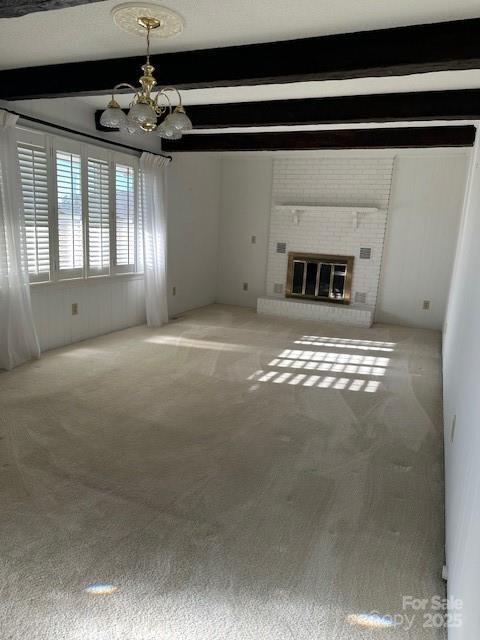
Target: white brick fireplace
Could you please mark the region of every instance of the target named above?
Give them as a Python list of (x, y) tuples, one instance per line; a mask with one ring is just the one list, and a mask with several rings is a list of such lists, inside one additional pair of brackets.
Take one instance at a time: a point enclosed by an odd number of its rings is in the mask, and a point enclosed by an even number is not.
[[(257, 312), (364, 326), (372, 325), (375, 310), (382, 258), (392, 171), (392, 158), (370, 159), (344, 158), (334, 161), (322, 159), (315, 160), (283, 159), (275, 161), (267, 263), (266, 296), (258, 299)], [(350, 304), (285, 298), (288, 256), (289, 252), (302, 252), (316, 254), (332, 254), (340, 256), (354, 256)]]

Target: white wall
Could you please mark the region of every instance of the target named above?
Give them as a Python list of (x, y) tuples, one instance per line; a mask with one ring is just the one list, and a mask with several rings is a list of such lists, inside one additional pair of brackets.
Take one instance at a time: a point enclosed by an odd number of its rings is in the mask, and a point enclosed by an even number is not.
[[(88, 280), (67, 281), (60, 283), (44, 283), (31, 285), (31, 293), (33, 313), (42, 351), (54, 348), (145, 322), (145, 310), (143, 290), (143, 277), (138, 275), (121, 275), (110, 279), (101, 277)], [(78, 304), (78, 315), (72, 315), (72, 303)]]
[[(71, 128), (80, 133), (86, 133), (110, 141), (127, 145), (158, 153), (161, 149), (161, 140), (156, 136), (145, 136), (141, 138), (118, 132), (103, 132), (95, 130), (94, 109), (84, 102), (80, 100), (71, 99), (67, 100), (60, 98), (47, 99), (25, 100), (12, 102), (0, 101), (0, 105), (17, 112), (35, 117), (63, 126)], [(28, 122), (24, 121), (24, 126), (31, 126)], [(60, 136), (62, 133), (50, 128)], [(41, 125), (32, 124), (35, 128)]]
[[(382, 271), (376, 316), (376, 321), (436, 329), (442, 329), (448, 294), (448, 285), (451, 275), (465, 184), (467, 154), (463, 152), (445, 152), (441, 155), (425, 151), (416, 156), (396, 156), (388, 219)], [(422, 310), (423, 300), (430, 300), (430, 310)]]
[[(220, 161), (218, 157), (203, 153), (182, 154), (175, 154), (174, 160), (168, 168), (168, 260), (169, 314), (173, 315), (186, 310), (212, 303), (216, 300), (218, 235), (220, 195)], [(177, 289), (173, 296), (173, 287)]]
[[(220, 164), (217, 158), (197, 154), (193, 156), (179, 155), (168, 169), (168, 199), (169, 203), (168, 254), (169, 308), (170, 315), (215, 302), (216, 286), (220, 178)], [(113, 277), (31, 285), (31, 292), (34, 317), (41, 345), (43, 351), (145, 322), (144, 290), (143, 275), (122, 275)], [(72, 303), (78, 303), (78, 315), (72, 315)], [(172, 295), (172, 286), (177, 287), (177, 295)]]
[[(31, 285), (32, 308), (42, 351), (54, 348), (120, 329), (144, 323), (145, 317), (143, 276), (135, 275), (124, 275), (107, 278), (101, 277), (93, 279)], [(67, 110), (62, 100), (51, 100), (37, 100), (3, 103), (6, 108), (37, 117), (87, 133), (135, 146), (135, 140), (119, 134), (104, 134), (95, 131), (93, 111), (80, 101), (71, 103)], [(156, 140), (146, 148), (159, 151), (159, 144)], [(78, 315), (72, 315), (72, 303), (78, 304)]]
[(390, 151), (385, 154), (374, 155), (357, 151), (332, 153), (322, 157), (297, 157), (294, 153), (274, 160), (274, 168), (272, 198), (272, 204), (306, 204), (373, 207), (384, 209), (388, 208), (394, 152)]
[[(222, 172), (218, 256), (218, 274), (217, 301), (228, 304), (256, 307), (257, 297), (264, 295), (266, 272), (268, 233), (272, 180), (272, 159), (267, 157), (239, 158), (226, 158), (222, 160)], [(248, 283), (248, 291), (243, 290), (243, 283)], [(252, 244), (252, 236), (256, 236), (256, 242)]]
[[(266, 295), (265, 276), (271, 192), (276, 203), (359, 204), (366, 206), (387, 206), (390, 198), (389, 217), (384, 252), (384, 265), (377, 303), (377, 321), (389, 322), (441, 329), (445, 309), (447, 289), (455, 247), (468, 154), (466, 150), (420, 150), (390, 150), (362, 152), (331, 152), (312, 154), (250, 154), (222, 157), (222, 191), (220, 211), (219, 260), (217, 301), (255, 307), (256, 297)], [(431, 311), (424, 311), (420, 308), (424, 299), (431, 300)], [(390, 179), (394, 157), (396, 176), (390, 193)], [(276, 165), (276, 186), (272, 184), (272, 164), (274, 156)], [(249, 282), (249, 292), (242, 291), (243, 282)], [(251, 245), (251, 235), (257, 235), (257, 244)]]
[[(257, 154), (177, 154), (169, 170), (169, 237), (168, 258), (169, 310), (172, 315), (216, 301), (255, 307), (257, 297), (265, 295), (268, 233), (273, 188), (275, 202), (308, 202), (318, 204), (357, 204), (383, 206), (388, 202), (391, 164), (395, 155), (397, 164), (396, 184), (386, 245), (385, 265), (380, 293), (377, 320), (422, 326), (439, 327), (443, 316), (445, 290), (440, 281), (448, 278), (452, 258), (465, 154), (445, 150), (418, 152), (416, 158), (403, 151), (384, 150), (376, 152), (348, 152)], [(47, 318), (47, 308), (57, 309), (64, 322), (52, 321), (58, 332), (41, 327), (42, 344), (52, 346), (83, 336), (97, 335), (94, 329), (98, 290), (87, 284), (75, 283), (75, 297), (83, 299), (78, 316), (88, 310), (88, 318), (71, 317), (71, 306), (64, 292), (39, 288), (33, 292), (35, 315)], [(86, 131), (93, 131), (92, 112), (80, 101), (66, 112), (60, 100), (14, 102), (8, 106)], [(430, 239), (440, 230), (446, 230), (437, 238), (447, 259), (440, 261), (432, 254), (430, 268), (421, 270), (421, 279), (413, 266), (424, 259), (426, 242), (420, 242), (419, 237)], [(106, 325), (104, 318), (97, 331), (102, 332), (141, 321), (135, 302), (125, 310), (125, 315)], [(411, 248), (406, 270), (397, 269), (406, 245)], [(418, 300), (432, 300), (431, 312), (419, 311)], [(118, 288), (102, 298), (111, 299), (115, 309)], [(135, 300), (136, 294), (121, 292), (119, 299)], [(389, 293), (397, 281), (402, 295), (393, 296)], [(272, 184), (274, 157), (277, 167), (276, 187)], [(414, 224), (421, 220), (422, 237)], [(158, 140), (148, 145), (158, 152)], [(412, 303), (412, 286), (419, 288)], [(123, 142), (138, 144), (132, 137)], [(248, 291), (243, 290), (243, 283), (248, 283)]]
[[(475, 162), (471, 195), (462, 224), (444, 334), (443, 362), (446, 486), (446, 550), (448, 573), (448, 595), (463, 600), (462, 625), (458, 628), (450, 627), (448, 640), (478, 640), (480, 624), (480, 386), (480, 288), (477, 283), (480, 272), (480, 169), (478, 155)], [(452, 429), (453, 416), (456, 416), (456, 427)]]
[[(217, 260), (220, 185), (220, 161), (218, 156), (198, 154), (178, 154), (167, 170), (169, 216), (168, 245), (169, 313), (173, 315), (182, 311), (214, 302), (216, 294)], [(119, 329), (145, 322), (143, 291), (143, 276), (116, 276), (110, 279), (80, 280), (54, 284), (35, 285), (31, 287), (33, 311), (42, 350), (46, 350)], [(98, 132), (94, 128), (93, 110), (81, 101), (70, 101), (67, 110), (63, 100), (46, 100), (32, 100), (0, 104), (8, 108), (66, 126), (110, 140), (159, 152), (162, 148), (157, 136), (141, 138)], [(78, 315), (72, 316), (72, 305), (78, 302)], [(176, 286), (176, 296), (172, 292), (172, 286)]]
[[(220, 164), (218, 158), (202, 154), (188, 155), (178, 155), (167, 170), (169, 219), (168, 228), (168, 257), (169, 313), (173, 315), (186, 310), (215, 302), (216, 290), (220, 180)], [(31, 285), (33, 313), (43, 351), (145, 322), (144, 291), (143, 275), (123, 275), (112, 277)], [(78, 303), (78, 315), (72, 316), (72, 303)], [(173, 285), (177, 289), (175, 297), (172, 293)]]

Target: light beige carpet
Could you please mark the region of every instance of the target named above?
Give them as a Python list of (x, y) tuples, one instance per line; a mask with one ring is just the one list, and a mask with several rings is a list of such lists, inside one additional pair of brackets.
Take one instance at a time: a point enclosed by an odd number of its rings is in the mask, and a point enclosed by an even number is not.
[(440, 334), (384, 325), (368, 330), (258, 317), (252, 310), (215, 305), (189, 313), (160, 330), (134, 328), (50, 352), (39, 361), (0, 375), (1, 477), (1, 638), (20, 640), (346, 640), (361, 638), (435, 639), (444, 637), (440, 629), (425, 628), (420, 614), (409, 630), (389, 617), (402, 612), (402, 596), (442, 596), (443, 537)]

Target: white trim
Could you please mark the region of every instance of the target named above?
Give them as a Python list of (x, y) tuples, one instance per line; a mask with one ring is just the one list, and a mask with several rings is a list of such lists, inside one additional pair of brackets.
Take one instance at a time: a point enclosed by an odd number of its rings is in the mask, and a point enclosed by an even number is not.
[[(86, 249), (85, 254), (85, 273), (87, 278), (105, 275), (109, 276), (112, 272), (112, 249), (111, 245), (112, 241), (112, 218), (111, 213), (114, 206), (112, 199), (112, 189), (111, 187), (114, 176), (114, 171), (112, 163), (112, 156), (111, 152), (98, 149), (98, 154), (95, 147), (88, 145), (85, 148), (85, 156), (83, 159), (83, 164), (85, 172), (86, 188), (83, 193), (85, 198), (86, 215), (84, 216), (85, 232), (85, 245)], [(108, 192), (109, 232), (109, 262), (108, 266), (101, 268), (92, 268), (90, 265), (90, 233), (89, 188), (88, 175), (89, 177), (89, 161), (95, 162), (95, 161), (106, 164), (108, 175)]]
[[(79, 140), (24, 128), (17, 127), (17, 141), (45, 149), (47, 158), (47, 171), (50, 265), (50, 280), (38, 282), (38, 277), (32, 274), (30, 284), (36, 286), (40, 284), (47, 285), (104, 280), (116, 275), (135, 276), (139, 274), (136, 270), (138, 266), (138, 243), (136, 239), (138, 214), (139, 164), (137, 155), (116, 151)], [(82, 234), (83, 266), (79, 268), (60, 271), (59, 265), (57, 168), (57, 151), (80, 156), (81, 168)], [(104, 161), (108, 163), (110, 191), (109, 198), (109, 207), (110, 265), (100, 270), (90, 270), (89, 265), (88, 199), (88, 158)], [(116, 231), (115, 227), (116, 213), (115, 191), (116, 179), (116, 168), (118, 164), (131, 167), (134, 175), (133, 212), (135, 223), (135, 259), (134, 264), (115, 266)]]
[(291, 203), (293, 204), (281, 204), (275, 205), (275, 209), (281, 212), (302, 213), (321, 213), (330, 212), (332, 209), (344, 212), (359, 213), (373, 213), (384, 212), (386, 211), (375, 207), (368, 207), (345, 205), (346, 206), (338, 205), (320, 205), (298, 204)]
[[(114, 222), (111, 231), (113, 238), (114, 248), (112, 269), (112, 273), (118, 274), (135, 273), (137, 265), (137, 251), (138, 247), (136, 241), (136, 228), (138, 217), (138, 193), (139, 171), (139, 164), (138, 159), (133, 158), (121, 153), (115, 153), (113, 156), (113, 200)], [(132, 264), (120, 265), (117, 264), (117, 249), (116, 245), (117, 241), (116, 226), (116, 169), (118, 165), (133, 169), (134, 174), (133, 178), (133, 198), (135, 210), (134, 214), (135, 224), (135, 233), (133, 241), (134, 243), (134, 261)]]
[(125, 279), (132, 280), (144, 280), (144, 273), (124, 273), (122, 274), (116, 274), (93, 276), (86, 278), (82, 278), (64, 279), (56, 281), (30, 282), (30, 286), (35, 288), (52, 287), (71, 287), (72, 285), (77, 286), (88, 284), (88, 286), (100, 284), (105, 282)]

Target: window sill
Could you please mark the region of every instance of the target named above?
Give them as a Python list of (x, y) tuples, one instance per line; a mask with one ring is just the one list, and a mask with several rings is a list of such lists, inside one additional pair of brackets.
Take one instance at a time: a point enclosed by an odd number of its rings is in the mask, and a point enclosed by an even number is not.
[(31, 282), (30, 286), (34, 288), (53, 287), (62, 287), (80, 286), (84, 285), (91, 286), (98, 284), (123, 280), (143, 280), (144, 276), (144, 272), (137, 272), (133, 273), (123, 273), (106, 275), (92, 276), (85, 278), (77, 278), (63, 279), (54, 281), (38, 282)]

